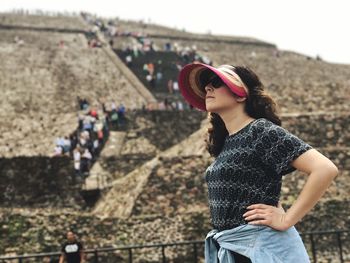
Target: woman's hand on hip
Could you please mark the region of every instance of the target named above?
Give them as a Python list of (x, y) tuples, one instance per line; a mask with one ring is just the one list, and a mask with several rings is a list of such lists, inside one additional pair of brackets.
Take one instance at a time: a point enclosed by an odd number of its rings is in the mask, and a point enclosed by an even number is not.
[(278, 207), (273, 206), (264, 204), (254, 204), (247, 207), (248, 211), (243, 216), (246, 221), (248, 221), (248, 224), (259, 225), (265, 225), (270, 227), (276, 230), (284, 231), (291, 227), (286, 220), (286, 213), (282, 207), (281, 203), (278, 203)]

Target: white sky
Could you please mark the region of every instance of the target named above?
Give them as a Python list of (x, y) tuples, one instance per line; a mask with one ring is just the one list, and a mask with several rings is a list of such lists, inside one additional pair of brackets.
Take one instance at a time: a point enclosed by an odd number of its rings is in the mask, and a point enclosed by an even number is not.
[(318, 53), (325, 61), (350, 64), (350, 1), (346, 0), (234, 0), (114, 0), (54, 0), (0, 0), (0, 11), (8, 11), (12, 9), (39, 9), (53, 11), (87, 11), (101, 16), (146, 21), (198, 33), (206, 33), (242, 36), (253, 37), (276, 44), (280, 49), (294, 51), (315, 57)]

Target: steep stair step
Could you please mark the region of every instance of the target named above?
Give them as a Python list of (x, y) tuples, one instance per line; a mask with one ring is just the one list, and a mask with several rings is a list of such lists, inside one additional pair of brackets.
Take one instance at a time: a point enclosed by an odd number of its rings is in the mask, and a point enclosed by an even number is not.
[(126, 132), (116, 131), (110, 131), (109, 138), (104, 147), (100, 155), (98, 160), (94, 164), (92, 168), (91, 168), (89, 176), (85, 180), (85, 182), (82, 187), (82, 191), (94, 191), (97, 189), (103, 189), (107, 187), (108, 183), (108, 172), (103, 167), (100, 160), (111, 157), (115, 156), (119, 156), (123, 146), (126, 135)]

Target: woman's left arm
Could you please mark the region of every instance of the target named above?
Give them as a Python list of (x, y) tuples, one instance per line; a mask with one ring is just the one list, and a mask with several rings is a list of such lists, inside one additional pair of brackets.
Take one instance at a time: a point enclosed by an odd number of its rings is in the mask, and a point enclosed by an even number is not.
[(338, 169), (330, 160), (315, 149), (311, 149), (301, 155), (290, 164), (300, 171), (307, 173), (309, 176), (301, 192), (296, 200), (287, 212), (284, 211), (281, 205), (277, 207), (261, 204), (254, 204), (246, 208), (250, 210), (242, 216), (251, 224), (267, 225), (277, 230), (285, 230), (294, 225), (304, 217), (315, 205), (325, 192), (338, 173)]

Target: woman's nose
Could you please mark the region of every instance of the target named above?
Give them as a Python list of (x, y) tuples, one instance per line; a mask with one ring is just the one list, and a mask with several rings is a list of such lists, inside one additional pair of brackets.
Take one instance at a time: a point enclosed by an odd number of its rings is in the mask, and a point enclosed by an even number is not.
[(206, 92), (214, 90), (213, 89), (209, 83), (207, 86), (206, 84), (205, 91)]

